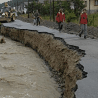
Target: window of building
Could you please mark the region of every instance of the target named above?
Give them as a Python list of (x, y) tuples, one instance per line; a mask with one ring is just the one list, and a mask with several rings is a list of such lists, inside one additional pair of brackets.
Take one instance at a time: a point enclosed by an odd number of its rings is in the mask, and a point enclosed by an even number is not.
[(95, 0), (95, 5), (98, 5), (98, 0)]
[(87, 1), (85, 1), (85, 6), (87, 6)]

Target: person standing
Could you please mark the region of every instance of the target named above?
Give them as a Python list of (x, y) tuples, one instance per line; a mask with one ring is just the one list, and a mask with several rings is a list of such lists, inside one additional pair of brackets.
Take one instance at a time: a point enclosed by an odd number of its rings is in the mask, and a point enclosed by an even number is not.
[(34, 15), (36, 19), (37, 25), (37, 26), (40, 25), (40, 15), (37, 9)]
[(33, 21), (33, 25), (37, 24), (36, 23), (36, 19), (34, 15), (34, 10), (32, 14)]
[(62, 9), (61, 8), (57, 14), (56, 19), (56, 20), (58, 24), (59, 28), (60, 33), (63, 27), (63, 23), (65, 20), (65, 14), (64, 14)]
[(86, 11), (86, 9), (83, 9), (83, 11), (80, 15), (79, 23), (81, 28), (81, 33), (80, 31), (79, 36), (80, 38), (83, 33), (84, 33), (84, 37), (86, 40), (87, 36), (87, 27), (88, 19)]

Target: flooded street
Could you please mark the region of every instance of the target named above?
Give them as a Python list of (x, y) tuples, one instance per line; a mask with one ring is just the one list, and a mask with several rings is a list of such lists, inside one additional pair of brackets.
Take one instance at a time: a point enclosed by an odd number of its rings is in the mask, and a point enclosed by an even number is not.
[[(28, 47), (23, 46), (21, 43), (16, 42), (9, 39), (5, 38), (6, 43), (0, 44), (0, 98), (58, 98), (60, 97), (60, 93), (57, 90), (58, 86), (54, 80), (53, 80), (49, 74), (50, 73), (46, 67), (45, 63), (44, 62), (38, 55), (35, 51)], [(0, 40), (2, 37), (3, 36), (0, 36)]]

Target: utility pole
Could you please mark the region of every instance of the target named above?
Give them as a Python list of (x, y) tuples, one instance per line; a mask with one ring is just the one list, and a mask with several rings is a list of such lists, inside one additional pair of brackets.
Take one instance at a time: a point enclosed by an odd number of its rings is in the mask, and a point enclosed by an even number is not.
[(50, 1), (50, 22), (51, 20), (51, 0)]
[(13, 0), (12, 1), (12, 9), (13, 7)]
[(8, 4), (9, 6), (9, 2), (8, 0)]
[(24, 0), (23, 1), (23, 12), (24, 10)]
[(18, 0), (17, 2), (17, 13), (18, 11)]
[(55, 21), (54, 14), (54, 0), (53, 1), (53, 21)]
[(29, 17), (29, 0), (28, 1), (28, 19)]
[(15, 9), (16, 11), (16, 3), (14, 3)]
[(9, 1), (9, 6), (11, 6), (11, 1)]
[(90, 0), (89, 1), (89, 15), (90, 13)]

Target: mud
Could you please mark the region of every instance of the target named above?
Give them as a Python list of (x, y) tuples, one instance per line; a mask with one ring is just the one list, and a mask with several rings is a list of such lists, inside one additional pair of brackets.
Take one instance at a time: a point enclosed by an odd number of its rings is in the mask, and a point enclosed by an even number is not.
[[(75, 48), (77, 49), (76, 51), (74, 46), (67, 45), (66, 42), (63, 41), (63, 39), (57, 38), (56, 38), (51, 34), (46, 33), (48, 32), (40, 33), (36, 31), (22, 30), (20, 30), (13, 28), (6, 27), (2, 26), (1, 29), (1, 34), (5, 35), (3, 36), (8, 36), (12, 39), (20, 42), (27, 46), (31, 47), (33, 49), (47, 62), (48, 62), (49, 67), (52, 72), (55, 73), (53, 77), (55, 77), (56, 81), (59, 82), (60, 85), (59, 85), (62, 90), (62, 98), (75, 98), (75, 94), (73, 93), (77, 90), (77, 86), (76, 84), (77, 80), (80, 80), (87, 76), (85, 75), (88, 74), (83, 71), (83, 66), (79, 64), (79, 62), (81, 58), (85, 54), (84, 51), (80, 51), (80, 49), (79, 48)], [(55, 98), (60, 98), (58, 97), (52, 97)], [(57, 72), (57, 76), (56, 74)], [(37, 96), (36, 98), (38, 98)], [(42, 98), (44, 98), (43, 96)], [(47, 96), (46, 98), (48, 98)], [(51, 96), (50, 98), (52, 98)]]
[[(50, 73), (47, 69), (44, 62), (38, 55), (35, 51), (28, 47), (23, 46), (22, 44), (14, 41), (12, 41), (6, 38), (4, 38), (6, 42), (7, 43), (4, 43), (0, 44), (0, 98), (58, 98), (60, 97), (60, 93), (58, 90), (57, 92), (58, 86), (54, 80), (50, 77)], [(0, 38), (2, 38), (1, 35)]]

